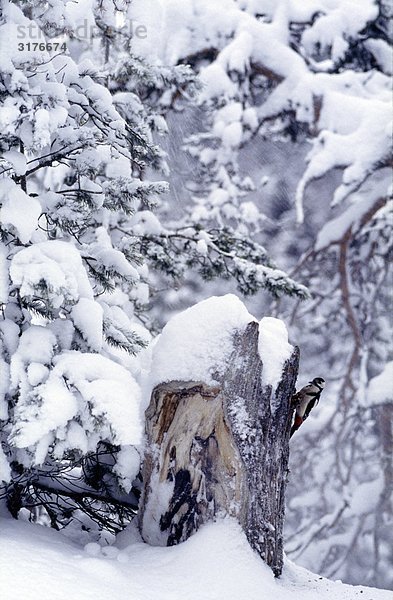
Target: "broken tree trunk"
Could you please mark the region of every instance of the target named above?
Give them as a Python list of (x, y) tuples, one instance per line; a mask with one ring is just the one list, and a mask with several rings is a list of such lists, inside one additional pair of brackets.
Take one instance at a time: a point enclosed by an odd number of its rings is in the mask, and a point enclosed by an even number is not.
[(294, 390), (298, 366), (298, 352), (297, 347), (282, 368), (282, 377), (276, 389), (262, 383), (263, 366), (258, 350), (258, 322), (252, 322), (242, 331), (234, 333), (232, 351), (224, 369), (215, 375), (217, 385), (208, 385), (202, 381), (174, 381), (157, 385), (153, 390), (150, 404), (146, 412), (146, 429), (148, 449), (143, 468), (144, 487), (139, 515), (139, 527), (144, 540), (153, 545), (173, 545), (185, 540), (203, 524), (217, 517), (231, 515), (239, 521), (252, 547), (272, 569), (276, 577), (281, 573), (283, 561), (283, 541), (284, 501), (289, 455), (289, 435), (292, 413), (290, 400)]

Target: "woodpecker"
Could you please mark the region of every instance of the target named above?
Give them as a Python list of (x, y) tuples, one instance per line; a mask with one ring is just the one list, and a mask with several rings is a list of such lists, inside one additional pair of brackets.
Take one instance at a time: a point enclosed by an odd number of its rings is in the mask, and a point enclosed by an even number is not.
[(319, 401), (321, 393), (325, 385), (325, 380), (321, 377), (316, 377), (300, 390), (292, 396), (292, 403), (296, 408), (294, 422), (291, 429), (290, 436), (291, 437), (309, 415), (312, 409)]

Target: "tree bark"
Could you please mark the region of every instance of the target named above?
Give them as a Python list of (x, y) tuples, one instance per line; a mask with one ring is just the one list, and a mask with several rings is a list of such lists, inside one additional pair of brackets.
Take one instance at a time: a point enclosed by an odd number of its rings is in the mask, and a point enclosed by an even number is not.
[(270, 385), (262, 386), (263, 365), (258, 352), (258, 323), (250, 322), (244, 331), (234, 335), (232, 356), (221, 375), (217, 375), (217, 385), (207, 385), (203, 382), (189, 382), (175, 381), (159, 385), (153, 390), (150, 404), (146, 412), (146, 429), (148, 449), (143, 466), (144, 487), (139, 514), (139, 528), (145, 541), (154, 545), (173, 545), (185, 540), (204, 523), (228, 515), (236, 518), (241, 525), (252, 547), (272, 569), (276, 576), (281, 574), (283, 559), (283, 540), (284, 502), (289, 453), (289, 434), (293, 409), (290, 401), (293, 394), (297, 375), (299, 353), (297, 347), (283, 367), (281, 381), (274, 391)]

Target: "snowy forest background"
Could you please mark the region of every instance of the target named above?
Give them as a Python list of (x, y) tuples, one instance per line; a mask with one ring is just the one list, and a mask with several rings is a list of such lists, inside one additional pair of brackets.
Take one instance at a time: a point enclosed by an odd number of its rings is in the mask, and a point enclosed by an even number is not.
[(152, 341), (172, 315), (211, 294), (238, 293), (258, 319), (266, 314), (282, 318), (301, 353), (299, 387), (317, 375), (328, 380), (320, 405), (292, 441), (286, 520), (286, 554), (298, 563), (328, 577), (385, 588), (393, 588), (392, 554), (393, 420), (391, 333), (391, 167), (391, 4), (369, 0), (87, 0), (23, 0), (16, 2), (2, 0), (0, 22), (1, 163), (0, 200), (0, 341), (1, 497), (12, 515), (46, 524), (86, 542), (118, 533), (135, 514), (140, 484), (138, 477), (143, 446), (143, 415)]

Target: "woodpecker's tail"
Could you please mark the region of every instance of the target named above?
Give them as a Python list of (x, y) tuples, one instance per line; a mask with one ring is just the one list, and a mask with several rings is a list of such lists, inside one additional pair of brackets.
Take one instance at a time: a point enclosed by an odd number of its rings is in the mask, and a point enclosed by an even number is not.
[(295, 419), (291, 429), (290, 435), (290, 439), (294, 433), (298, 430), (301, 425), (303, 421), (303, 418), (296, 414), (295, 415)]

